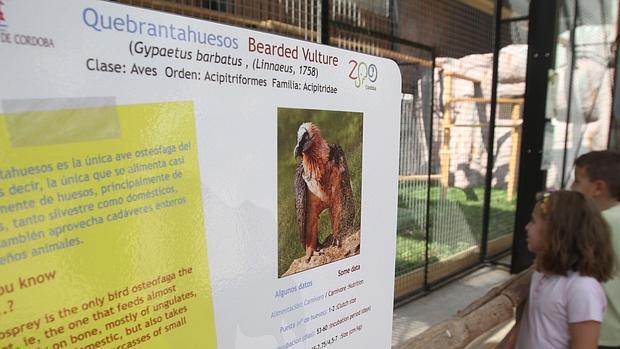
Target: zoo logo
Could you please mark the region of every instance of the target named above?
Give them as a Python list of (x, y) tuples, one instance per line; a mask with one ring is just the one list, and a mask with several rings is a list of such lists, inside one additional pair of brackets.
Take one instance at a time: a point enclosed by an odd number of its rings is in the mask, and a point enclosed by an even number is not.
[(369, 65), (365, 62), (361, 61), (359, 62), (353, 59), (348, 62), (352, 66), (350, 71), (348, 77), (354, 81), (357, 88), (361, 87), (368, 78), (369, 82), (373, 83), (377, 80), (378, 74), (378, 70), (375, 64), (371, 64)]

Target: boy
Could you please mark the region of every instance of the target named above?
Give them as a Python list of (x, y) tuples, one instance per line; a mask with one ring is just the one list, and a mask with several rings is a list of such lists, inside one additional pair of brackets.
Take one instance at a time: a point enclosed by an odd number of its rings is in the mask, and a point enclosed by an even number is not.
[[(590, 197), (601, 211), (603, 216), (611, 228), (613, 248), (617, 257), (620, 255), (620, 152), (606, 150), (591, 152), (578, 157), (575, 162), (574, 179), (571, 189)], [(616, 277), (603, 285), (608, 301), (607, 311), (601, 325), (601, 331), (599, 339), (599, 348), (604, 349), (612, 348), (620, 349), (620, 275), (616, 274)]]

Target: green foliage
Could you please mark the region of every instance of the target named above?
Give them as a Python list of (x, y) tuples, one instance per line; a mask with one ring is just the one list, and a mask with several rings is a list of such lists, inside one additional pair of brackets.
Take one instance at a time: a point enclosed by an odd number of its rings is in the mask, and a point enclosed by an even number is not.
[[(436, 225), (438, 215), (444, 214), (462, 215), (469, 230), (478, 244), (481, 240), (484, 188), (480, 187), (463, 189), (457, 188), (448, 188), (444, 190), (442, 199), (442, 188), (434, 184), (430, 191), (429, 213), (430, 221), (429, 230), (430, 234), (429, 255), (430, 263), (449, 257), (472, 246), (470, 235), (464, 237), (463, 228), (448, 224), (440, 226)], [(414, 191), (409, 188), (399, 188), (398, 203), (396, 266), (396, 276), (400, 275), (420, 267), (424, 265), (425, 253), (426, 230), (424, 224), (426, 217), (426, 200), (427, 194), (425, 186), (418, 186)], [(493, 189), (491, 195), (491, 205), (489, 227), (489, 240), (493, 239), (512, 232), (514, 227), (514, 216), (516, 208), (516, 200), (506, 201), (506, 191), (502, 189)], [(441, 235), (441, 239), (434, 236)]]
[[(300, 109), (278, 108), (278, 275), (282, 275), (288, 268), (293, 260), (304, 255), (305, 251), (301, 244), (299, 234), (299, 227), (297, 223), (295, 206), (294, 177), (297, 161), (294, 157), (293, 153), (297, 140), (297, 131), (300, 125), (305, 122), (311, 122), (318, 126), (324, 139), (330, 144), (340, 144), (346, 156), (356, 208), (356, 225), (360, 225), (362, 158), (362, 140), (363, 120), (362, 113)], [(320, 216), (319, 225), (319, 241), (322, 241), (331, 234), (331, 225), (328, 211), (324, 211)]]

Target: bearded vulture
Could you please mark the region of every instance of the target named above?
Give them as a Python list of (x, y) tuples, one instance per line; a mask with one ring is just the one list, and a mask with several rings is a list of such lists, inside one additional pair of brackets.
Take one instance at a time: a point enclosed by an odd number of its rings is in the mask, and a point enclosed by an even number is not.
[(355, 209), (348, 168), (344, 152), (339, 144), (329, 144), (322, 138), (319, 128), (314, 124), (306, 122), (299, 127), (297, 134), (297, 143), (294, 150), (294, 158), (302, 157), (296, 168), (294, 183), (296, 202), (297, 219), (300, 230), (300, 239), (306, 253), (306, 262), (309, 262), (312, 257), (316, 253), (320, 254), (320, 248), (318, 226), (319, 216), (322, 211), (329, 209), (332, 231), (332, 245), (340, 246), (340, 233), (346, 233), (353, 226), (355, 215)]

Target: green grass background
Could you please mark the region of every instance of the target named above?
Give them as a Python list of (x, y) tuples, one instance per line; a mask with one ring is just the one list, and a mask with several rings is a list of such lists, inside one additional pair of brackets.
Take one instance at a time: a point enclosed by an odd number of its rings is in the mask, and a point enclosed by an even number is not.
[[(294, 175), (297, 161), (293, 155), (297, 139), (297, 131), (300, 125), (305, 122), (311, 122), (319, 127), (322, 137), (330, 144), (338, 143), (344, 151), (347, 160), (356, 210), (355, 225), (360, 225), (361, 192), (363, 119), (362, 113), (350, 112), (317, 110), (282, 108), (278, 108), (278, 275), (281, 276), (289, 267), (293, 260), (304, 255), (305, 251), (300, 242), (295, 206), (294, 181)], [(328, 209), (321, 214), (319, 222), (319, 241), (322, 241), (331, 234), (331, 226)]]
[[(484, 187), (464, 188), (447, 188), (445, 199), (440, 199), (442, 189), (434, 184), (431, 188), (429, 205), (430, 223), (429, 263), (432, 263), (451, 256), (481, 242)], [(423, 266), (425, 257), (426, 232), (424, 226), (426, 199), (426, 188), (422, 186), (415, 190), (404, 187), (399, 188), (398, 202), (396, 261), (395, 275), (398, 276)], [(489, 225), (489, 241), (513, 232), (517, 198), (507, 202), (505, 189), (492, 188)], [(470, 234), (463, 235), (463, 230), (448, 223), (441, 226), (435, 226), (433, 217), (442, 214), (453, 215), (457, 212), (465, 218), (467, 225), (470, 229)], [(448, 208), (440, 212), (440, 205)]]

